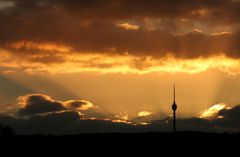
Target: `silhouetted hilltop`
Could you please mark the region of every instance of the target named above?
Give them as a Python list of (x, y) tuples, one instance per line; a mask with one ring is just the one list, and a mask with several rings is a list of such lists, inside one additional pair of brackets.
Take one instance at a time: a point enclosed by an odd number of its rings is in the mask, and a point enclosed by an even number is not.
[(176, 134), (170, 133), (114, 133), (92, 134), (71, 135), (55, 136), (32, 135), (30, 136), (21, 136), (1, 137), (2, 144), (4, 142), (4, 147), (13, 149), (21, 152), (27, 148), (32, 152), (45, 152), (68, 153), (68, 152), (73, 153), (87, 152), (92, 153), (109, 153), (109, 151), (113, 151), (116, 153), (130, 152), (139, 154), (148, 152), (151, 153), (156, 152), (163, 153), (167, 153), (174, 154), (178, 152), (195, 152), (200, 153), (209, 152), (216, 153), (227, 152), (232, 153), (238, 151), (240, 138), (240, 134), (216, 133), (190, 132), (177, 132)]
[(0, 136), (9, 136), (14, 135), (14, 132), (12, 128), (8, 126), (2, 126), (0, 123)]

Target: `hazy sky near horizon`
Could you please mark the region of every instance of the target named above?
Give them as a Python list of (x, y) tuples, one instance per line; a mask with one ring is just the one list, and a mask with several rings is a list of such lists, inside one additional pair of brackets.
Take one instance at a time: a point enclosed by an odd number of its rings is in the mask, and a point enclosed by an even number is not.
[(171, 114), (172, 94), (173, 84), (176, 84), (178, 111), (179, 117), (186, 117), (197, 116), (204, 110), (215, 104), (223, 103), (234, 106), (240, 103), (240, 63), (239, 59), (240, 51), (240, 22), (239, 17), (240, 1), (236, 0), (145, 0), (106, 0), (102, 1), (96, 0), (40, 0), (36, 1), (28, 0), (0, 0), (0, 105), (0, 110), (6, 110), (6, 104), (14, 104), (9, 110), (19, 109), (19, 97), (29, 94), (43, 94), (51, 97), (58, 101), (77, 100), (85, 100), (102, 109), (103, 113), (136, 115), (142, 111), (149, 111), (149, 113), (157, 113), (162, 118)]

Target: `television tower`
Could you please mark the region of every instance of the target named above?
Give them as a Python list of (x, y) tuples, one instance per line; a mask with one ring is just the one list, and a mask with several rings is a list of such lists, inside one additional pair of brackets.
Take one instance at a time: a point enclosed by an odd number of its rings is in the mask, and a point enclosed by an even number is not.
[(175, 134), (176, 130), (176, 114), (177, 106), (175, 100), (175, 85), (174, 83), (173, 96), (173, 103), (172, 107), (173, 113), (173, 131)]

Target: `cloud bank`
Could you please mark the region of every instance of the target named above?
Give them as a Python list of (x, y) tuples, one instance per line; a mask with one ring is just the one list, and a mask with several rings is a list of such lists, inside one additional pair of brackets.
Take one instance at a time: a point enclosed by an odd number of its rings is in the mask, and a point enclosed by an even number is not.
[[(238, 11), (240, 8), (240, 1), (234, 0), (184, 0), (180, 1), (172, 0), (168, 1), (162, 0), (152, 0), (148, 1), (136, 0), (107, 0), (103, 2), (92, 0), (86, 2), (75, 0), (41, 0), (37, 1), (25, 0), (11, 0), (9, 1), (1, 1), (0, 6), (0, 20), (5, 22), (1, 24), (0, 37), (0, 50), (2, 63), (1, 67), (15, 68), (21, 66), (24, 71), (31, 71), (46, 72), (45, 67), (56, 64), (60, 65), (66, 63), (65, 67), (69, 69), (73, 69), (75, 63), (83, 64), (80, 71), (98, 71), (108, 69), (112, 66), (118, 66), (118, 63), (110, 64), (106, 56), (114, 56), (119, 59), (127, 54), (131, 57), (138, 58), (139, 62), (138, 64), (145, 68), (149, 68), (140, 59), (148, 57), (158, 60), (163, 60), (164, 57), (171, 55), (179, 59), (190, 59), (207, 58), (222, 55), (228, 58), (238, 60), (240, 48), (238, 44), (240, 40), (239, 21)], [(85, 56), (91, 54), (101, 55), (105, 60), (105, 64), (100, 62), (94, 63), (82, 61), (77, 56)], [(19, 62), (9, 63), (9, 58), (13, 58)], [(134, 67), (133, 71), (137, 69), (141, 71), (141, 69)], [(99, 68), (96, 70), (96, 64)], [(114, 72), (111, 68), (109, 71)]]
[[(84, 100), (57, 101), (47, 95), (37, 94), (29, 94), (18, 98), (18, 105), (20, 105), (20, 109), (16, 113), (12, 114), (7, 113), (5, 114), (1, 114), (0, 119), (0, 124), (9, 126), (13, 128), (17, 134), (55, 134), (53, 135), (68, 134), (93, 133), (120, 132), (166, 132), (172, 130), (172, 118), (168, 117), (163, 119), (152, 119), (153, 114), (148, 111), (144, 111), (140, 112), (134, 117), (129, 118), (129, 116), (120, 114), (119, 116), (104, 113), (93, 107), (94, 105), (88, 101)], [(210, 107), (209, 109), (204, 111), (207, 116), (203, 117), (201, 115), (198, 117), (178, 119), (177, 122), (177, 127), (179, 131), (193, 131), (216, 132), (240, 132), (239, 118), (240, 106), (228, 107), (229, 106), (222, 107), (222, 104), (218, 104)], [(213, 112), (213, 108), (219, 108)], [(91, 104), (91, 107), (88, 105)]]

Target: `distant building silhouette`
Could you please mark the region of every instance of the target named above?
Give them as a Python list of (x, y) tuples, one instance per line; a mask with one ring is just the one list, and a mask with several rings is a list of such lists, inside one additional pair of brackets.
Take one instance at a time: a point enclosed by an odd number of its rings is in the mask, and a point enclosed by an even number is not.
[(173, 96), (173, 103), (172, 107), (173, 113), (173, 131), (175, 134), (176, 130), (176, 113), (177, 107), (175, 99), (175, 85), (174, 83)]

